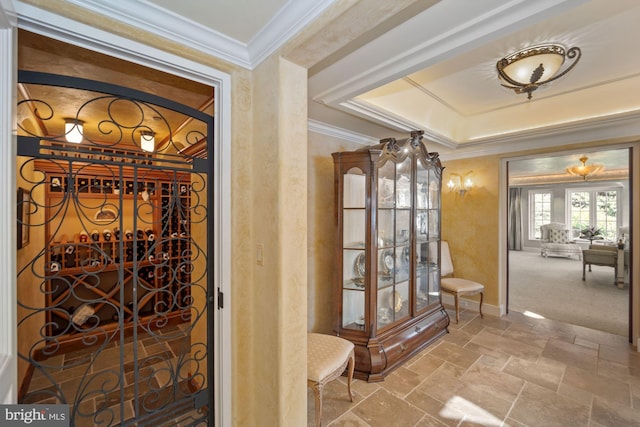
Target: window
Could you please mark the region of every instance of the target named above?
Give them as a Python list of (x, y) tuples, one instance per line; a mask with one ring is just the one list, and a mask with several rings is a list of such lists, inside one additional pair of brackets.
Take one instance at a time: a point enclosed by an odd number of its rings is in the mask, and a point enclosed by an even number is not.
[(552, 194), (550, 190), (536, 190), (532, 191), (529, 191), (529, 233), (530, 239), (541, 239), (540, 226), (551, 222)]
[(596, 227), (602, 231), (603, 238), (607, 240), (616, 240), (617, 232), (619, 225), (619, 218), (620, 189), (616, 188), (604, 188), (600, 189), (590, 188), (592, 189), (567, 190), (568, 209), (567, 210), (572, 228), (582, 230), (588, 227)]

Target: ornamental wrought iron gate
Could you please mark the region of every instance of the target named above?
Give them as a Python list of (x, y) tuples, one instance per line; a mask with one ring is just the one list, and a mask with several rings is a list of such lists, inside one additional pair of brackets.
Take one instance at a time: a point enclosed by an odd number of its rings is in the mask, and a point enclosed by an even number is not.
[(17, 279), (20, 403), (70, 404), (71, 425), (213, 425), (213, 314), (214, 307), (213, 260), (214, 226), (207, 206), (213, 206), (213, 103), (206, 112), (158, 96), (111, 84), (58, 75), (21, 71), (18, 75), (19, 84), (18, 115), (18, 275)]

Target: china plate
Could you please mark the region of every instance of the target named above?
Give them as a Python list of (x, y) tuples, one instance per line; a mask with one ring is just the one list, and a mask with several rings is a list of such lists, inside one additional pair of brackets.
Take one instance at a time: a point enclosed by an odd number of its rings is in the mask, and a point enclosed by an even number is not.
[(393, 250), (384, 250), (380, 255), (380, 262), (382, 269), (382, 273), (386, 276), (390, 276), (394, 273), (395, 263), (394, 257)]
[(390, 291), (388, 297), (388, 301), (389, 307), (393, 309), (395, 312), (399, 312), (402, 309), (403, 303), (402, 299), (399, 292), (397, 291)]
[(364, 252), (360, 252), (357, 256), (354, 262), (353, 269), (354, 274), (356, 278), (363, 278), (365, 274), (366, 270), (365, 261), (365, 256)]

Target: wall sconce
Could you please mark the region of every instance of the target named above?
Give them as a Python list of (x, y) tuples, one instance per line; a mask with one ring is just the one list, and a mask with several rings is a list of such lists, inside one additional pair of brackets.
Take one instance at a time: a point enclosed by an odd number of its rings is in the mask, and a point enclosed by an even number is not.
[(65, 139), (69, 142), (74, 143), (78, 143), (82, 142), (83, 138), (83, 121), (75, 119), (65, 119)]
[(471, 178), (473, 171), (470, 171), (464, 174), (451, 173), (447, 186), (450, 192), (458, 192), (460, 196), (463, 196), (469, 191), (473, 188), (473, 182)]
[(147, 131), (141, 131), (140, 142), (142, 150), (149, 152), (154, 152), (155, 150), (155, 135), (153, 132)]

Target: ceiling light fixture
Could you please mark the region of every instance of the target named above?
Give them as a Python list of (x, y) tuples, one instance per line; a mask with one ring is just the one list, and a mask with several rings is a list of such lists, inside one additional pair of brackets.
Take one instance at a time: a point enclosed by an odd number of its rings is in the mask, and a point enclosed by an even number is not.
[[(512, 89), (518, 94), (527, 93), (528, 99), (532, 99), (532, 92), (542, 85), (549, 83), (563, 76), (577, 64), (581, 56), (581, 50), (577, 47), (573, 47), (565, 51), (563, 46), (556, 44), (544, 44), (523, 49), (516, 52), (499, 60), (496, 65), (499, 77), (502, 81), (501, 85), (507, 88)], [(559, 72), (565, 61), (565, 58), (573, 59), (572, 63), (560, 73)]]
[(589, 165), (585, 165), (589, 157), (583, 156), (579, 159), (582, 165), (569, 167), (565, 169), (569, 174), (577, 176), (582, 176), (583, 180), (587, 180), (587, 175), (592, 175), (597, 173), (603, 169), (603, 165), (595, 165), (593, 164)]
[(149, 152), (154, 152), (155, 150), (155, 135), (153, 132), (145, 131), (141, 131), (140, 142), (142, 150)]
[(82, 142), (83, 138), (83, 121), (75, 119), (65, 119), (65, 138), (68, 142), (77, 143)]

